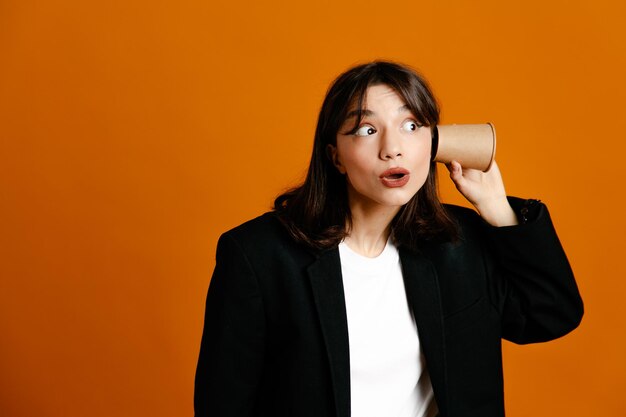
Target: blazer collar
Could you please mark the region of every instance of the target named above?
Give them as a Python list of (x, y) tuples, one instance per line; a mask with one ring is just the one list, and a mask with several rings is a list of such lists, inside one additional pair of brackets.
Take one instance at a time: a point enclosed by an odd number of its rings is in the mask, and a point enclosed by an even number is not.
[[(350, 417), (350, 367), (348, 329), (340, 259), (338, 248), (321, 252), (316, 261), (309, 266), (308, 272), (330, 366), (337, 417)], [(438, 405), (442, 412), (446, 409), (445, 380), (445, 360), (442, 310), (436, 272), (431, 262), (420, 253), (401, 248), (399, 250), (407, 299), (415, 317), (420, 341), (426, 360)]]

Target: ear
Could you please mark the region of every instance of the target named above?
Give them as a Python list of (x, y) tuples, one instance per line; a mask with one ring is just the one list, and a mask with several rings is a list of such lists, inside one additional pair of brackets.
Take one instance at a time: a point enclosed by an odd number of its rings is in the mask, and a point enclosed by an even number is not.
[(341, 163), (339, 159), (339, 157), (336, 146), (332, 145), (333, 144), (328, 144), (326, 148), (327, 157), (330, 159), (333, 164), (341, 174), (345, 174), (345, 169)]

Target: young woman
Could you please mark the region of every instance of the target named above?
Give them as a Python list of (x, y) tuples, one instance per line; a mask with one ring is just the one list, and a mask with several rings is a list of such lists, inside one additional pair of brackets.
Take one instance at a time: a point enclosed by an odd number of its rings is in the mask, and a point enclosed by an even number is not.
[(276, 198), (274, 210), (223, 234), (218, 242), (216, 267), (208, 291), (204, 329), (196, 377), (195, 416), (398, 417), (504, 416), (501, 338), (522, 344), (551, 340), (572, 331), (580, 321), (584, 310), (572, 272), (543, 203), (507, 197), (496, 163), (486, 173), (464, 168), (454, 161), (449, 167), (451, 179), (476, 210), (440, 204), (436, 191), (436, 165), (431, 160), (431, 128), (439, 122), (439, 110), (427, 83), (408, 67), (379, 61), (352, 68), (334, 80), (320, 111), (309, 170), (304, 184)]

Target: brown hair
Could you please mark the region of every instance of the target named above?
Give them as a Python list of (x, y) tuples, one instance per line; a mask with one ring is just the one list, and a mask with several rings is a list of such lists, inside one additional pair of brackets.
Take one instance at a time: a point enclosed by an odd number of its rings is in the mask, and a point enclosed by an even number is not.
[[(327, 154), (327, 144), (336, 145), (336, 136), (346, 117), (350, 104), (355, 103), (357, 114), (355, 128), (360, 124), (362, 117), (361, 110), (368, 86), (384, 84), (392, 88), (400, 95), (419, 122), (425, 126), (435, 126), (439, 120), (439, 108), (433, 95), (425, 80), (414, 71), (406, 66), (386, 61), (375, 61), (354, 67), (340, 75), (330, 86), (319, 113), (311, 159), (306, 178), (303, 184), (277, 197), (274, 203), (274, 209), (295, 240), (317, 249), (326, 249), (336, 245), (350, 232), (347, 228), (351, 221), (351, 215), (348, 203), (346, 178), (335, 167)], [(456, 225), (438, 199), (436, 164), (431, 162), (429, 173), (424, 185), (400, 210), (391, 222), (391, 239), (398, 245), (416, 247), (420, 240), (455, 240), (458, 234)]]

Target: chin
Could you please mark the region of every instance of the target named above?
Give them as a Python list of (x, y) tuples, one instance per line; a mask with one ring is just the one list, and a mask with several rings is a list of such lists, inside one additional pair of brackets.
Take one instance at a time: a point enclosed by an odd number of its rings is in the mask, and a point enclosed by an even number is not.
[(381, 202), (381, 204), (390, 206), (399, 207), (406, 205), (413, 197), (416, 193), (411, 194), (403, 196), (398, 196), (395, 198), (390, 198), (383, 202)]

